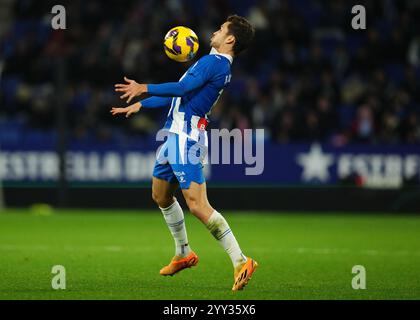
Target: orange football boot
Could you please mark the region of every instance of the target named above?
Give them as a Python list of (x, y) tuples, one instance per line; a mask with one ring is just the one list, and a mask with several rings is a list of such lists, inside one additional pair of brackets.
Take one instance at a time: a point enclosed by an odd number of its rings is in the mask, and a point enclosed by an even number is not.
[(233, 291), (236, 291), (241, 290), (247, 285), (249, 280), (250, 280), (252, 275), (255, 271), (258, 266), (258, 263), (254, 260), (248, 257), (247, 256), (247, 261), (242, 265), (236, 268), (235, 267), (234, 278), (234, 284), (232, 288)]
[(168, 275), (172, 276), (178, 272), (186, 268), (189, 268), (198, 264), (199, 259), (197, 255), (192, 251), (186, 257), (182, 258), (175, 256), (168, 265), (164, 267), (160, 270), (160, 274), (164, 276), (168, 276)]

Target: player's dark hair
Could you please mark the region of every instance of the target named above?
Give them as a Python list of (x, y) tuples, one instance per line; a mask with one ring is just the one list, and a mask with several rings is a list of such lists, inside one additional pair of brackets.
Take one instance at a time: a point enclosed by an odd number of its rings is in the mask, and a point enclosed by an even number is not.
[(243, 17), (236, 15), (230, 15), (226, 20), (231, 23), (228, 26), (228, 32), (235, 37), (235, 43), (233, 47), (233, 51), (236, 56), (243, 51), (248, 48), (255, 34), (255, 29), (248, 20)]

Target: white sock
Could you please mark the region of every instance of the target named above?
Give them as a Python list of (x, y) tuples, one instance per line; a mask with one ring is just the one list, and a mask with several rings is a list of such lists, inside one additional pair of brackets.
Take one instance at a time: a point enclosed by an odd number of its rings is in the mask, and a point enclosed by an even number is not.
[(212, 234), (219, 242), (225, 250), (229, 255), (232, 261), (234, 268), (241, 264), (246, 263), (247, 259), (240, 249), (239, 245), (230, 228), (227, 222), (223, 216), (219, 212), (215, 211), (211, 214), (206, 226)]
[(184, 215), (182, 209), (176, 199), (175, 202), (166, 208), (160, 208), (162, 212), (169, 229), (175, 241), (175, 245), (176, 249), (175, 254), (176, 256), (183, 257), (187, 256), (191, 250), (189, 246), (188, 241), (184, 219)]

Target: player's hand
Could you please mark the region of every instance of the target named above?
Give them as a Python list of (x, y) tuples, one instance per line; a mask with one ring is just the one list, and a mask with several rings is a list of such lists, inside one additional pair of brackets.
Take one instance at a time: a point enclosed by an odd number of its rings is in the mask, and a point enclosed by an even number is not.
[(126, 114), (125, 115), (127, 119), (131, 114), (136, 113), (140, 110), (141, 106), (142, 105), (138, 102), (126, 107), (122, 107), (124, 108), (118, 107), (112, 107), (111, 111), (110, 111), (112, 115), (122, 114)]
[(145, 84), (140, 84), (133, 80), (126, 77), (123, 79), (127, 82), (124, 84), (116, 84), (115, 87), (115, 91), (117, 92), (121, 92), (125, 93), (119, 98), (123, 99), (127, 99), (126, 103), (128, 103), (135, 97), (147, 92), (147, 85)]

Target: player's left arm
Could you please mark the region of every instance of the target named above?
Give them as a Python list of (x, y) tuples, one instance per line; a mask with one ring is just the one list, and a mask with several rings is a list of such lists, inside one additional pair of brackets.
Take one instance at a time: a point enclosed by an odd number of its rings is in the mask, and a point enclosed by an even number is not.
[(172, 97), (149, 97), (131, 105), (127, 107), (112, 107), (111, 111), (110, 111), (112, 115), (123, 114), (125, 114), (127, 118), (128, 117), (132, 114), (137, 113), (142, 107), (147, 108), (151, 108), (168, 107), (170, 106), (172, 101)]

